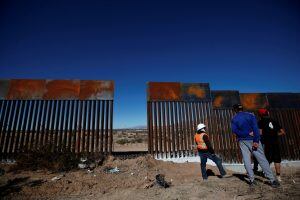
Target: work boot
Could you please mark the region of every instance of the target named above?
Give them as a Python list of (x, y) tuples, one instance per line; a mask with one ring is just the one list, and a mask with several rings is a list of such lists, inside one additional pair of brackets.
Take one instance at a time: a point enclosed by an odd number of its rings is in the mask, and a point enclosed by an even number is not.
[(280, 185), (280, 183), (276, 180), (270, 183), (271, 187), (276, 188), (278, 188)]
[(253, 181), (250, 181), (249, 184), (250, 187), (253, 187), (257, 185), (257, 183), (254, 179)]
[(253, 168), (253, 170), (254, 174), (258, 173), (258, 168)]

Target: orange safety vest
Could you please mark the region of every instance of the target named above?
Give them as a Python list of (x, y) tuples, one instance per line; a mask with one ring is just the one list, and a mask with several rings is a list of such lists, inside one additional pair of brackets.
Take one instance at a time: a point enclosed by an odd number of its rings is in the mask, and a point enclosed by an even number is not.
[(196, 133), (194, 137), (194, 139), (197, 145), (197, 149), (200, 150), (206, 150), (208, 149), (206, 144), (205, 143), (203, 139), (204, 134), (205, 135), (209, 136), (205, 133), (196, 134), (198, 133)]

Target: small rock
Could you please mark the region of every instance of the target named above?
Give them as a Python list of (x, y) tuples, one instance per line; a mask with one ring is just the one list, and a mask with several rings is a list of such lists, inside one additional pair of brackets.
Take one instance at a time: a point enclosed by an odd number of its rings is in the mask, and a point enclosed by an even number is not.
[(62, 178), (57, 176), (55, 177), (54, 177), (50, 180), (52, 181), (56, 181), (61, 179)]
[(63, 177), (65, 177), (65, 175), (63, 174), (60, 175), (52, 178), (51, 181), (55, 181), (59, 180)]

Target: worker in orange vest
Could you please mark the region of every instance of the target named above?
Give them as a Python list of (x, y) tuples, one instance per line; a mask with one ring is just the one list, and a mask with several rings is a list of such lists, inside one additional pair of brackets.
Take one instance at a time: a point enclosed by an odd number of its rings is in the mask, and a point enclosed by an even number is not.
[(216, 156), (213, 148), (210, 142), (208, 134), (206, 132), (206, 126), (203, 124), (201, 123), (197, 125), (197, 131), (194, 137), (195, 142), (197, 147), (198, 155), (200, 156), (201, 162), (201, 169), (203, 180), (207, 180), (208, 176), (207, 177), (206, 166), (207, 160), (208, 158), (212, 160), (217, 166), (220, 172), (221, 176), (222, 177), (226, 176), (226, 173), (222, 165), (222, 160), (217, 156)]

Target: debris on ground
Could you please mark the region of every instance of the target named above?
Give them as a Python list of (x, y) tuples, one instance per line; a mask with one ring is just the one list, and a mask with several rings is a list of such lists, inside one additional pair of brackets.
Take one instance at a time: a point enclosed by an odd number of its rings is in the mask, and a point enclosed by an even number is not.
[(152, 182), (144, 184), (143, 188), (146, 189), (148, 189), (154, 186), (155, 182), (153, 180)]
[(87, 165), (82, 163), (79, 163), (78, 166), (79, 169), (86, 169), (87, 167)]
[(92, 155), (88, 157), (82, 157), (80, 158), (80, 162), (78, 163), (78, 167), (79, 169), (83, 169), (94, 170), (97, 166), (101, 166), (103, 163), (105, 159), (106, 158), (102, 155), (100, 154), (98, 155)]
[(156, 180), (157, 184), (161, 186), (162, 187), (166, 188), (170, 187), (170, 183), (165, 180), (165, 175), (163, 174), (157, 174), (156, 176)]
[(55, 181), (59, 180), (66, 175), (61, 174), (63, 175), (56, 176), (51, 179), (51, 181)]
[[(234, 177), (227, 179), (221, 179), (216, 175), (211, 175), (205, 183), (201, 177), (201, 171), (199, 163), (176, 163), (160, 161), (155, 159), (151, 155), (128, 159), (120, 159), (110, 156), (99, 166), (92, 170), (88, 169), (81, 170), (77, 168), (63, 173), (46, 170), (28, 171), (9, 172), (10, 165), (0, 165), (0, 168), (5, 169), (6, 173), (0, 178), (0, 199), (17, 199), (19, 200), (32, 199), (105, 199), (116, 200), (123, 199), (137, 200), (144, 199), (198, 199), (201, 197), (210, 200), (218, 199), (231, 200), (236, 196), (237, 199), (253, 199), (257, 197), (264, 199), (294, 199), (299, 199), (300, 193), (299, 187), (300, 179), (300, 167), (282, 167), (282, 183), (280, 188), (274, 189), (264, 182), (266, 179), (262, 177), (256, 177), (259, 182), (259, 186), (249, 193), (249, 185), (244, 179), (245, 174), (238, 174), (226, 169), (226, 172)], [(217, 172), (217, 167), (207, 165), (207, 168)], [(52, 182), (53, 177), (58, 177)]]
[(115, 173), (119, 173), (120, 171), (118, 167), (112, 168), (113, 167), (108, 167), (104, 169), (104, 172), (109, 173), (113, 173), (111, 174)]

